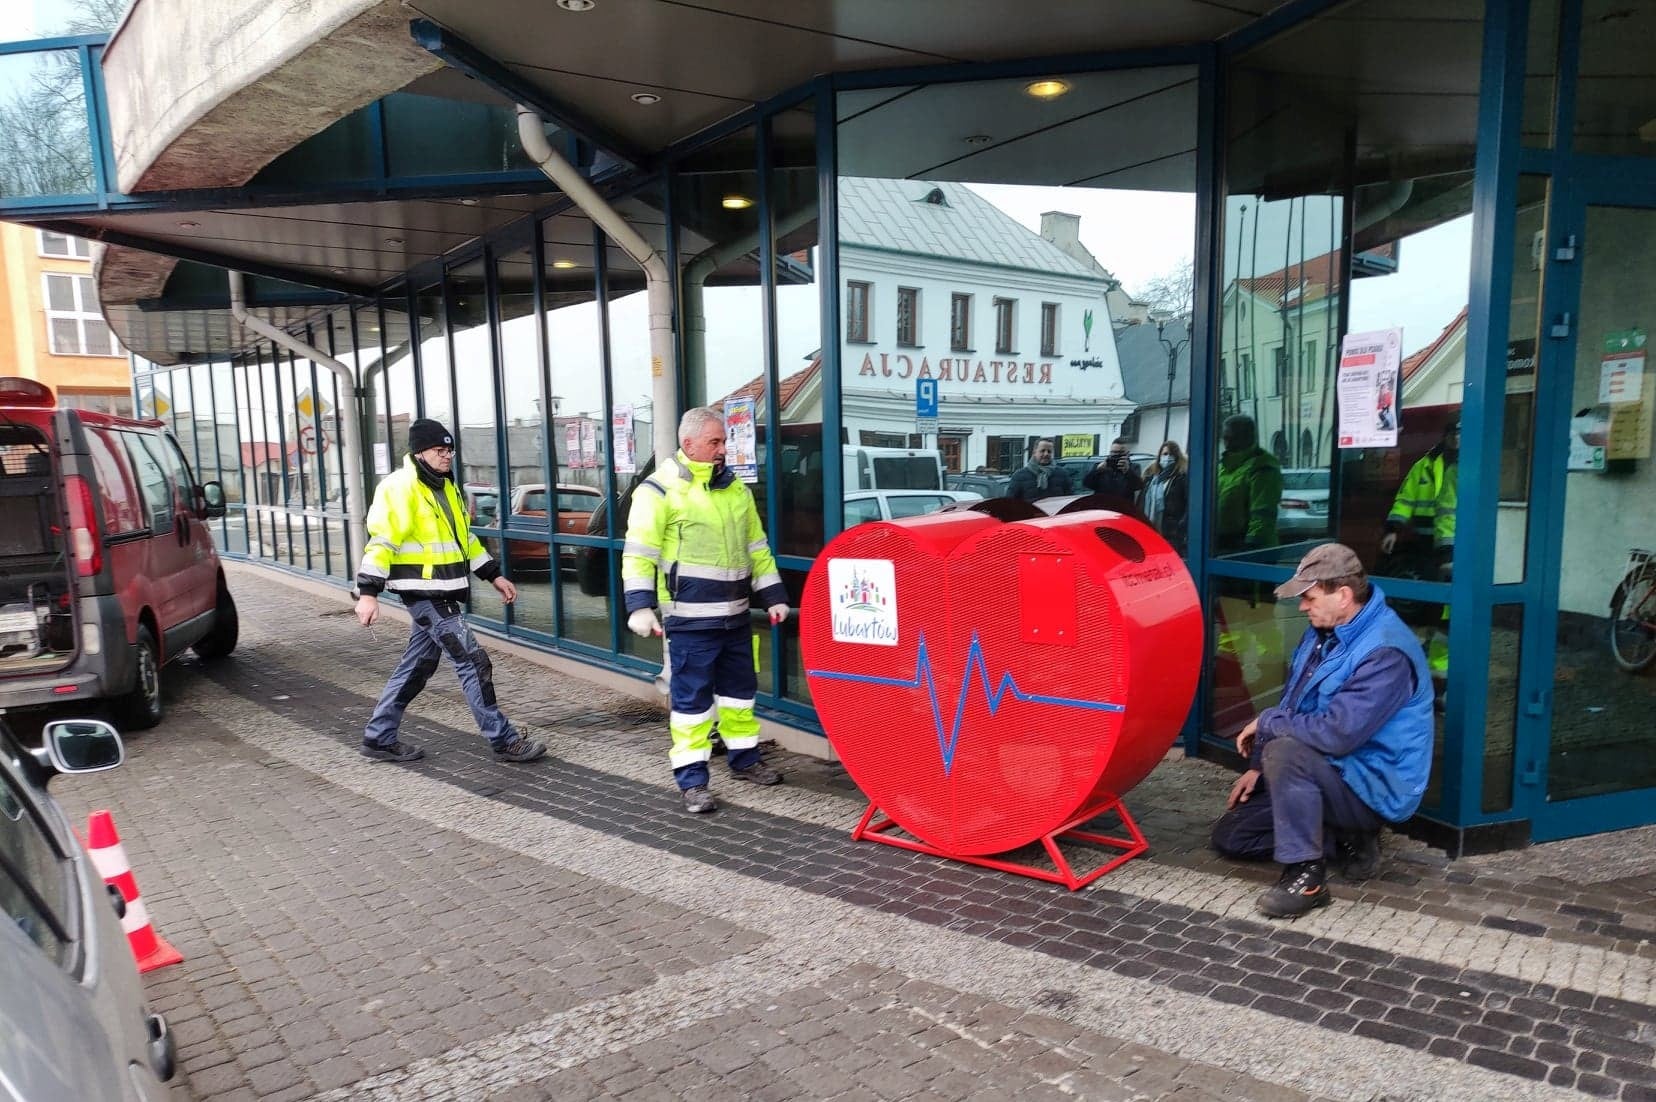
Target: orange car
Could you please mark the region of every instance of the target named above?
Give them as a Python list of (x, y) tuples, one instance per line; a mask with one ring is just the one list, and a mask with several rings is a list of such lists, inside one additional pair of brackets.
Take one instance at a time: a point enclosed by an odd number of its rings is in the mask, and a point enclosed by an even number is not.
[[(591, 515), (602, 500), (602, 491), (592, 487), (574, 484), (558, 484), (556, 491), (557, 519), (556, 532), (566, 534), (586, 534)], [(545, 484), (526, 484), (516, 487), (512, 495), (510, 513), (506, 520), (508, 528), (543, 528), (547, 526), (548, 494)], [(514, 573), (549, 572), (549, 544), (538, 540), (506, 539), (508, 569)], [(566, 546), (561, 549), (561, 565), (573, 570), (575, 548)]]

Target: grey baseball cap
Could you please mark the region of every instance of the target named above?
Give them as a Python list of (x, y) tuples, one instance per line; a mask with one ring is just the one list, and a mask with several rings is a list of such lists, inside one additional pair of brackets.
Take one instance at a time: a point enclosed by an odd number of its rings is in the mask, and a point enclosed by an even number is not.
[(1336, 542), (1316, 546), (1302, 558), (1294, 575), (1273, 590), (1278, 599), (1299, 598), (1318, 583), (1363, 574), (1364, 569), (1358, 556), (1350, 547)]

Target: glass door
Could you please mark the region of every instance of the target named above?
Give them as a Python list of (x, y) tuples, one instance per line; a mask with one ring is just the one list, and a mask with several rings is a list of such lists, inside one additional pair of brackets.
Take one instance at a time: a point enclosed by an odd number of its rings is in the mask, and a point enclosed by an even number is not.
[(1575, 310), (1551, 316), (1542, 338), (1560, 342), (1553, 378), (1542, 381), (1535, 467), (1536, 484), (1552, 487), (1543, 508), (1549, 512), (1541, 623), (1553, 625), (1551, 669), (1532, 667), (1529, 714), (1546, 724), (1543, 762), (1531, 808), (1534, 837), (1541, 840), (1656, 821), (1656, 589), (1656, 455), (1653, 451), (1656, 375), (1651, 369), (1651, 339), (1656, 336), (1656, 211), (1608, 188), (1577, 187), (1558, 222), (1574, 233), (1557, 232), (1548, 249), (1565, 285), (1576, 282)]

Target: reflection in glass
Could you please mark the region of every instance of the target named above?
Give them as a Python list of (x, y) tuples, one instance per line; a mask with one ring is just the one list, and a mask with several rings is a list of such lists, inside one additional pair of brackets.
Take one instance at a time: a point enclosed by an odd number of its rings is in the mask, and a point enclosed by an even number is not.
[(76, 196), (94, 191), (90, 134), (79, 54), (72, 50), (53, 50), (0, 56), (0, 197)]
[[(768, 188), (773, 211), (773, 252), (777, 349), (777, 399), (780, 425), (778, 449), (765, 449), (777, 472), (778, 496), (773, 544), (779, 554), (814, 556), (824, 544), (823, 489), (824, 438), (822, 425), (820, 291), (816, 276), (818, 269), (818, 204), (814, 133), (814, 102), (773, 120)], [(768, 427), (768, 410), (762, 402), (757, 412), (760, 423)]]
[[(1526, 147), (1551, 148), (1554, 143), (1554, 105), (1560, 11), (1560, 0), (1529, 0), (1529, 19), (1523, 100), (1522, 141)], [(1521, 242), (1527, 239), (1521, 236), (1515, 239)]]
[(1519, 710), (1519, 676), (1522, 652), (1523, 606), (1514, 604), (1496, 606), (1492, 611), (1490, 652), (1485, 706), (1486, 710), (1483, 752), (1482, 810), (1490, 813), (1507, 810), (1512, 806), (1514, 783), (1514, 749)]
[[(780, 574), (789, 594), (793, 611), (780, 629), (781, 643), (783, 654), (783, 694), (787, 699), (806, 704), (811, 704), (811, 694), (808, 680), (803, 674), (803, 662), (799, 642), (799, 622), (798, 607), (800, 596), (804, 591), (807, 572), (783, 569)], [(761, 691), (768, 687), (761, 680)]]
[[(1585, 0), (1575, 7), (1580, 19), (1579, 68), (1574, 90), (1574, 151), (1578, 153), (1613, 154), (1649, 157), (1653, 155), (1652, 139), (1656, 134), (1651, 118), (1656, 114), (1656, 62), (1646, 44), (1656, 38), (1656, 9), (1647, 3), (1628, 3), (1623, 0)], [(1543, 11), (1553, 5), (1541, 3)]]
[(1656, 210), (1588, 206), (1582, 267), (1581, 312), (1567, 412), (1571, 413), (1569, 453), (1549, 460), (1565, 467), (1561, 557), (1558, 573), (1556, 642), (1547, 790), (1552, 801), (1656, 787), (1656, 679), (1648, 668), (1628, 669), (1656, 637), (1656, 597), (1652, 596), (1650, 553), (1656, 550), (1656, 465), (1652, 461), (1652, 378), (1645, 346), (1649, 333), (1649, 305), (1656, 293)]
[[(543, 455), (545, 427), (542, 415), (542, 384), (534, 312), (534, 277), (532, 252), (526, 250), (497, 258), (496, 273), (500, 327), (501, 379), (506, 420), (504, 428), (508, 469), (502, 518), (506, 526), (517, 531), (504, 537), (503, 564), (514, 580), (544, 578), (550, 573), (549, 516), (561, 519), (562, 493), (548, 493)], [(530, 617), (551, 618), (550, 604), (546, 608), (531, 610)], [(550, 586), (535, 590), (535, 595), (550, 600)]]
[[(605, 411), (602, 336), (596, 296), (592, 223), (584, 217), (570, 213), (547, 220), (542, 229), (546, 310), (543, 321), (550, 362), (551, 466), (556, 474), (554, 491), (546, 492), (543, 475), (536, 476), (536, 508), (524, 508), (538, 529), (555, 536), (586, 535), (604, 498), (606, 457), (611, 454)], [(580, 549), (565, 543), (547, 551), (557, 556), (558, 570), (573, 575), (580, 567)], [(525, 330), (524, 340), (533, 340), (533, 325)], [(647, 329), (647, 320), (639, 319), (641, 332)]]
[(505, 619), (505, 604), (502, 597), (492, 584), (471, 575), (469, 579), (469, 611), (471, 615), (502, 625)]
[(1519, 176), (1514, 238), (1521, 245), (1513, 251), (1502, 427), (1494, 574), (1496, 583), (1520, 582), (1525, 577), (1535, 410), (1536, 383), (1539, 376), (1540, 330), (1544, 267), (1534, 257), (1535, 243), (1544, 241), (1549, 180), (1545, 176)]
[[(452, 335), (457, 411), (454, 424), (447, 426), (456, 436), (456, 481), (467, 487), (500, 487), (494, 359), (489, 329), (484, 261), (477, 260), (450, 271), (448, 281), (448, 325)], [(504, 501), (499, 502), (500, 515), (507, 513), (510, 504)]]
[[(561, 636), (608, 651), (612, 647), (610, 622), (611, 610), (608, 586), (595, 593), (589, 593), (586, 586), (578, 584), (574, 576), (560, 574), (559, 583), (562, 587), (562, 622), (558, 628)], [(582, 561), (580, 576), (609, 576), (612, 564), (618, 563), (619, 553), (597, 548), (582, 547), (577, 553)], [(659, 662), (660, 640), (642, 640), (623, 630), (624, 646), (628, 652), (649, 656)]]
[(1294, 602), (1275, 602), (1267, 585), (1234, 579), (1221, 579), (1213, 609), (1216, 646), (1213, 675), (1212, 733), (1229, 741), (1264, 708), (1277, 705), (1284, 689), (1289, 660), (1307, 624)]

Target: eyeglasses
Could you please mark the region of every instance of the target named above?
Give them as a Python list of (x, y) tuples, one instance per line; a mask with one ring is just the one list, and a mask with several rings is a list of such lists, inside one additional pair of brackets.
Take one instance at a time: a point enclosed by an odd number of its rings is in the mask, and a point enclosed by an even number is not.
[(440, 455), (452, 456), (455, 452), (455, 447), (448, 445), (438, 445), (426, 450), (436, 452)]

